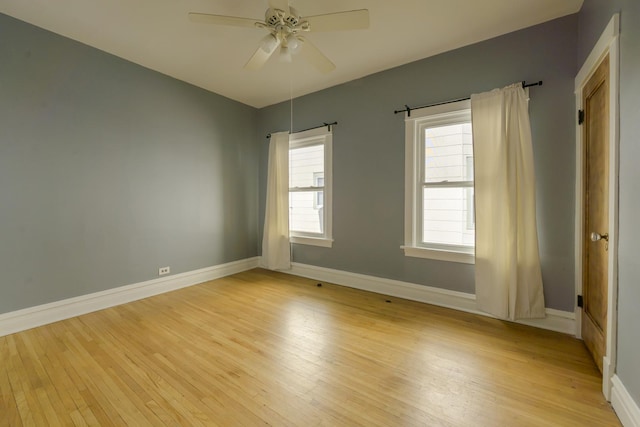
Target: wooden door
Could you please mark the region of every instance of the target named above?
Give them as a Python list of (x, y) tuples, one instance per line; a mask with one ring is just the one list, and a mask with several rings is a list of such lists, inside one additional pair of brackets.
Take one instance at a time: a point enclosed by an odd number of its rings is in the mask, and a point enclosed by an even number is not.
[(584, 127), (583, 131), (585, 152), (584, 183), (584, 209), (583, 260), (583, 295), (582, 336), (598, 367), (602, 373), (606, 344), (606, 332), (608, 281), (609, 171), (609, 58), (607, 55), (583, 89)]

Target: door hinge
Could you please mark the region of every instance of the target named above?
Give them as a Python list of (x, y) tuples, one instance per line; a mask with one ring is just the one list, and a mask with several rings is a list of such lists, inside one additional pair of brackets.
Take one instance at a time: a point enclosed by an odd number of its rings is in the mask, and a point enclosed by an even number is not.
[(578, 124), (580, 125), (584, 122), (585, 118), (585, 114), (584, 110), (578, 110)]
[(583, 301), (583, 297), (582, 295), (578, 295), (577, 298), (577, 306), (581, 308), (583, 308), (584, 304)]

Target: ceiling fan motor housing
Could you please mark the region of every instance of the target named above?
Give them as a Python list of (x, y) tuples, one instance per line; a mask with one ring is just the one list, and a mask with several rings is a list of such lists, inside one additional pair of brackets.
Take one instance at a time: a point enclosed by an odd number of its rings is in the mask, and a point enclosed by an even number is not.
[(290, 7), (290, 12), (288, 13), (282, 10), (278, 9), (271, 8), (267, 9), (265, 16), (265, 21), (269, 26), (274, 27), (281, 25), (286, 25), (292, 28), (297, 26), (300, 20), (300, 17), (298, 13), (295, 9)]

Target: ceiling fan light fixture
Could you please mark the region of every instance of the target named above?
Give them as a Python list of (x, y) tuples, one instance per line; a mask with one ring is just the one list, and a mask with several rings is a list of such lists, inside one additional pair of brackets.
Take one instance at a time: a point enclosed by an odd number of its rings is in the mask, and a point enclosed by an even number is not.
[(287, 47), (289, 51), (293, 54), (295, 54), (299, 51), (301, 43), (299, 41), (295, 35), (290, 35), (287, 39)]
[(268, 53), (274, 52), (273, 51), (277, 45), (278, 41), (274, 35), (273, 34), (269, 34), (263, 38), (261, 42), (261, 48), (264, 52), (270, 54)]
[(279, 58), (280, 62), (291, 63), (292, 61), (292, 53), (290, 49), (284, 46), (282, 46), (280, 50), (280, 53)]

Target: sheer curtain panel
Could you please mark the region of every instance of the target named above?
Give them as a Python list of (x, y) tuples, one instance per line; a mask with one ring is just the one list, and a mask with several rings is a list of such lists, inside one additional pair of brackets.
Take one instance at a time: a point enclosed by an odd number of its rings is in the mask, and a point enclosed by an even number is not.
[(269, 150), (267, 185), (265, 215), (262, 248), (261, 266), (273, 270), (286, 270), (291, 268), (291, 255), (289, 235), (289, 132), (279, 132), (271, 135)]
[(471, 103), (475, 169), (476, 234), (475, 265), (476, 298), (478, 308), (499, 318), (512, 320), (545, 317), (545, 308), (538, 245), (536, 218), (534, 166), (527, 94), (520, 83), (505, 88), (471, 96)]

